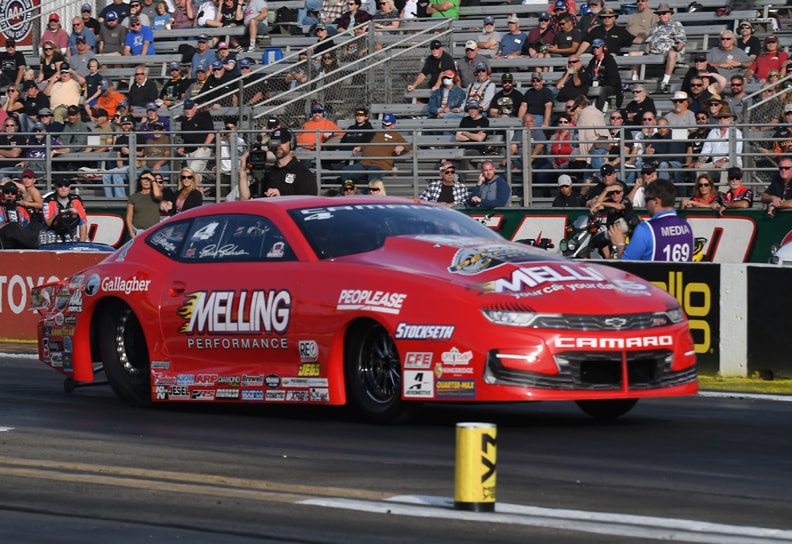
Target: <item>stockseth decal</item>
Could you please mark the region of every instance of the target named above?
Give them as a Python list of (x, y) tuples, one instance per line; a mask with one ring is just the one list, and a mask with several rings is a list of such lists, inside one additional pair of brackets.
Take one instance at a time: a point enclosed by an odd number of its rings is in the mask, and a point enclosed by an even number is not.
[(238, 293), (234, 291), (193, 292), (186, 296), (187, 300), (183, 306), (179, 308), (178, 313), (186, 322), (180, 327), (179, 332), (192, 335), (205, 333), (226, 335), (231, 334), (249, 335), (268, 334), (284, 334), (287, 330), (290, 322), (291, 298), (289, 291), (272, 289), (266, 290), (242, 291)]
[(405, 356), (404, 365), (404, 369), (430, 369), (434, 353), (430, 352), (407, 352)]
[(337, 310), (364, 310), (398, 315), (406, 298), (406, 294), (378, 291), (351, 289), (343, 289), (340, 294), (337, 305)]
[(555, 337), (552, 341), (556, 348), (565, 349), (591, 349), (614, 350), (638, 348), (646, 348), (669, 347), (673, 347), (673, 338), (669, 335), (661, 336), (647, 336), (606, 338), (608, 337)]
[(452, 338), (456, 326), (448, 325), (416, 325), (404, 323), (397, 324), (395, 339), (416, 340), (447, 340)]

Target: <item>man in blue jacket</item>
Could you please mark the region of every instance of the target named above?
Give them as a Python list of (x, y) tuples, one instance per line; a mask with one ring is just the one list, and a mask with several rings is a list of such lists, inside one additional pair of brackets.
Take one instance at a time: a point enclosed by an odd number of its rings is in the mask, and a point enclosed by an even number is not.
[(473, 190), (470, 199), (470, 206), (488, 209), (507, 206), (511, 195), (511, 188), (505, 179), (501, 176), (495, 174), (495, 167), (492, 161), (486, 160), (482, 165), (481, 170), (476, 187)]

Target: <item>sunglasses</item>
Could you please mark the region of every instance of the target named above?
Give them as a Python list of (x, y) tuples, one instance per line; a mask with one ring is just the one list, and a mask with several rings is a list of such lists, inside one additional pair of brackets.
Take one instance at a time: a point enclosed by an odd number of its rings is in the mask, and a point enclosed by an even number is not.
[(642, 118), (642, 121), (654, 121), (656, 120), (652, 117), (646, 117)]
[(453, 169), (448, 169), (443, 172), (445, 174), (454, 174), (455, 172), (455, 170)]
[(723, 41), (730, 41), (734, 38), (728, 37), (721, 37), (720, 40)]
[(44, 50), (42, 51), (51, 51), (54, 49), (50, 47), (46, 47), (42, 49)]
[(182, 180), (189, 179), (193, 179), (193, 176), (191, 175), (182, 175), (181, 178)]
[(369, 192), (380, 192), (380, 190), (379, 188), (371, 187), (369, 188)]
[(707, 121), (708, 119), (708, 117), (707, 117), (701, 116), (703, 117), (697, 117), (696, 120), (699, 121)]
[(698, 186), (701, 187), (709, 187), (712, 186), (708, 183), (699, 183)]
[(736, 177), (738, 176), (733, 176), (728, 179), (730, 180), (739, 180), (741, 181), (743, 179), (742, 176)]
[(641, 90), (634, 90), (633, 89), (632, 94), (640, 94), (644, 92)]
[(784, 171), (792, 169), (792, 166), (781, 166), (780, 165), (779, 170)]
[(687, 100), (685, 99), (673, 99), (672, 102), (674, 103), (678, 103), (687, 102)]
[(558, 124), (563, 125), (567, 125), (570, 123), (567, 121), (563, 120), (558, 122), (560, 123)]
[(55, 182), (55, 187), (59, 188), (66, 187), (70, 187), (70, 183), (59, 182)]
[(351, 192), (355, 190), (355, 187), (346, 187), (342, 190), (345, 192)]
[(130, 27), (139, 27), (143, 24), (141, 23), (132, 23), (131, 22)]
[(620, 120), (624, 118), (620, 116), (619, 116), (611, 116), (610, 119), (613, 120)]
[(6, 124), (3, 126), (7, 127), (11, 127), (15, 128), (16, 126), (15, 124), (11, 123), (10, 124)]
[(133, 75), (138, 76), (145, 76), (146, 74), (141, 72), (140, 73), (136, 73)]

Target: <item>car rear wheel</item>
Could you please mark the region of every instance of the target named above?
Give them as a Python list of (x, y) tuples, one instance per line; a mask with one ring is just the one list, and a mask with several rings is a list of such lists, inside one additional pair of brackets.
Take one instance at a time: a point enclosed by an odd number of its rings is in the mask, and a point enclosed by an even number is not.
[(109, 382), (114, 391), (122, 400), (135, 407), (148, 407), (151, 403), (150, 374), (150, 360), (144, 333), (138, 319), (129, 307), (122, 303), (114, 303), (106, 308), (99, 317), (100, 323), (101, 352), (105, 372)]
[(349, 335), (345, 352), (345, 366), (348, 397), (351, 403), (369, 420), (380, 423), (402, 422), (409, 418), (408, 410), (401, 398), (402, 374), (399, 355), (394, 341), (385, 328), (377, 323), (369, 322), (359, 326)]
[(581, 410), (588, 415), (596, 418), (611, 419), (617, 418), (629, 412), (637, 403), (639, 399), (610, 399), (606, 400), (580, 400), (575, 402)]

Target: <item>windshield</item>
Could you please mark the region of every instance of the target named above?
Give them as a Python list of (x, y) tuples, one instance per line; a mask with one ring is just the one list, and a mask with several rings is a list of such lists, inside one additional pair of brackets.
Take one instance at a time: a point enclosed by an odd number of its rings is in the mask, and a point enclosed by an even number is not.
[(357, 204), (306, 208), (290, 210), (290, 214), (319, 258), (326, 259), (371, 251), (381, 247), (388, 237), (407, 235), (450, 235), (470, 237), (485, 237), (502, 240), (498, 234), (462, 213), (448, 208), (419, 204), (405, 203), (401, 204)]

